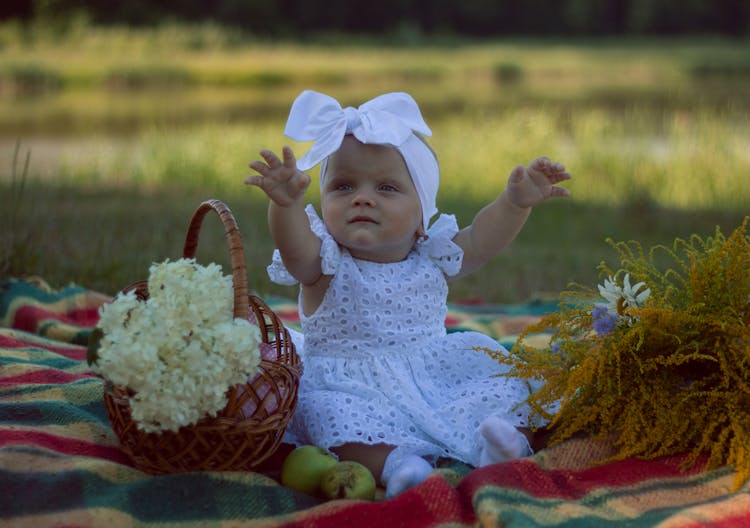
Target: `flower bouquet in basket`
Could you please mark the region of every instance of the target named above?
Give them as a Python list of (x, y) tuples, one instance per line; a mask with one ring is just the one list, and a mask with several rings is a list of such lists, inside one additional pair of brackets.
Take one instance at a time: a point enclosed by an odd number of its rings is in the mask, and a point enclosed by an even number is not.
[[(151, 265), (148, 280), (133, 284), (100, 309), (100, 318), (89, 346), (89, 362), (93, 371), (105, 379), (105, 401), (111, 424), (123, 448), (138, 468), (150, 473), (204, 470), (251, 470), (272, 455), (279, 445), (287, 424), (296, 406), (301, 365), (288, 333), (276, 316), (261, 299), (247, 294), (245, 262), (234, 217), (222, 202), (210, 201), (201, 205), (191, 220), (183, 258)], [(232, 276), (224, 275), (217, 264), (199, 265), (194, 258), (200, 225), (205, 213), (216, 210), (224, 224), (232, 259)]]
[[(750, 476), (750, 272), (750, 237), (747, 232), (748, 218), (727, 238), (717, 228), (715, 236), (704, 239), (694, 234), (688, 241), (677, 239), (672, 247), (656, 246), (646, 253), (638, 242), (610, 243), (619, 254), (621, 266), (613, 271), (603, 262), (599, 268), (605, 280), (595, 289), (579, 285), (562, 295), (559, 308), (525, 330), (508, 356), (489, 351), (497, 360), (510, 366), (509, 376), (517, 376), (542, 385), (527, 401), (537, 415), (550, 421), (553, 444), (581, 433), (612, 442), (613, 460), (634, 456), (652, 458), (664, 455), (686, 454), (684, 468), (700, 463), (711, 469), (728, 463), (736, 469), (735, 489)], [(533, 347), (531, 336), (540, 333), (552, 334), (548, 346)]]

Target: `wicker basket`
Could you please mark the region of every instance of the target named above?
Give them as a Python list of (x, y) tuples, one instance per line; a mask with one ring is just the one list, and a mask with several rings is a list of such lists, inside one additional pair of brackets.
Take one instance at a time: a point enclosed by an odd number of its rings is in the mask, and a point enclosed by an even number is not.
[[(207, 470), (217, 471), (232, 470), (253, 470), (274, 453), (279, 446), (286, 427), (297, 405), (297, 391), (302, 370), (302, 365), (288, 332), (276, 315), (259, 297), (248, 295), (245, 259), (240, 236), (235, 219), (225, 204), (217, 200), (210, 200), (201, 204), (192, 217), (186, 238), (183, 254), (184, 258), (195, 258), (202, 220), (209, 211), (215, 211), (222, 221), (230, 252), (234, 290), (234, 317), (254, 318), (260, 327), (262, 340), (275, 348), (276, 360), (261, 359), (258, 376), (228, 390), (228, 405), (213, 418), (206, 417), (194, 425), (181, 428), (176, 432), (147, 433), (139, 429), (131, 417), (129, 402), (130, 391), (125, 387), (109, 386), (105, 389), (104, 399), (112, 427), (123, 449), (138, 469), (153, 474)], [(122, 291), (134, 290), (141, 301), (148, 298), (147, 281), (138, 281)]]

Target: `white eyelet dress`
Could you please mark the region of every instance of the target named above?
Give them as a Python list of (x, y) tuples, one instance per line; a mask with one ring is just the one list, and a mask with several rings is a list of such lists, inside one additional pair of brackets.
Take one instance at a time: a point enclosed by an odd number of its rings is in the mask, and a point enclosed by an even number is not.
[[(323, 272), (333, 276), (323, 301), (313, 315), (307, 317), (300, 311), (303, 339), (296, 343), (304, 365), (297, 409), (288, 427), (284, 441), (296, 444), (312, 444), (327, 448), (350, 442), (395, 445), (420, 456), (453, 458), (477, 466), (482, 445), (477, 427), (488, 415), (497, 414), (516, 426), (528, 426), (528, 406), (517, 407), (529, 394), (527, 385), (519, 379), (493, 376), (507, 370), (475, 347), (504, 350), (494, 339), (476, 332), (447, 333), (445, 327), (448, 289), (445, 276), (455, 275), (460, 269), (463, 252), (452, 240), (458, 230), (454, 215), (441, 215), (428, 231), (429, 238), (415, 247), (405, 260), (394, 263), (380, 263), (355, 259), (332, 238), (312, 206), (306, 208), (313, 231), (322, 241), (321, 252)], [(284, 267), (277, 249), (268, 270), (270, 278), (281, 285), (296, 283)]]

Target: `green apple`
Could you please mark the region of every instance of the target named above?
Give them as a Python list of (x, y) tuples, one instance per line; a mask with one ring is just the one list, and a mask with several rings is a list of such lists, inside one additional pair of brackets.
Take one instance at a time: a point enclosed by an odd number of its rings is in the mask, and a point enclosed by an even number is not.
[(304, 445), (296, 448), (285, 458), (281, 470), (281, 482), (284, 486), (312, 495), (317, 495), (320, 490), (320, 484), (323, 474), (329, 469), (338, 463), (337, 458), (330, 452), (320, 447), (311, 445)]
[(320, 485), (323, 496), (329, 499), (338, 499), (342, 498), (353, 499), (373, 500), (376, 492), (376, 482), (371, 472), (362, 464), (352, 461), (341, 461), (334, 465), (324, 473)]

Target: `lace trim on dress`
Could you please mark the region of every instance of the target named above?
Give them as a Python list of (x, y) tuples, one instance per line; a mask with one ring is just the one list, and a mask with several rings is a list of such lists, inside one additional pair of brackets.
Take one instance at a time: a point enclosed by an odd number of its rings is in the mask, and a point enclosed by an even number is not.
[[(308, 204), (305, 208), (313, 232), (321, 241), (321, 266), (323, 275), (331, 275), (335, 274), (339, 264), (341, 256), (341, 250), (334, 238), (330, 235), (325, 226), (312, 205)], [(272, 262), (267, 268), (268, 275), (273, 282), (283, 285), (293, 285), (298, 282), (288, 271), (284, 265), (279, 251), (276, 248), (273, 253)]]
[(272, 258), (272, 263), (267, 266), (267, 272), (271, 280), (275, 283), (282, 285), (288, 286), (296, 284), (298, 281), (288, 272), (283, 263), (279, 250), (275, 248)]
[(322, 273), (325, 275), (333, 275), (338, 268), (341, 258), (342, 250), (336, 241), (328, 231), (322, 219), (320, 218), (312, 205), (308, 204), (305, 209), (310, 221), (312, 231), (321, 241), (321, 252), (320, 250)]
[(458, 274), (461, 268), (463, 257), (463, 251), (460, 246), (454, 243), (453, 239), (458, 232), (458, 227), (455, 215), (441, 214), (437, 220), (428, 228), (427, 232), (428, 238), (418, 243), (417, 250), (421, 252), (425, 252), (436, 264), (445, 275), (452, 276)]

